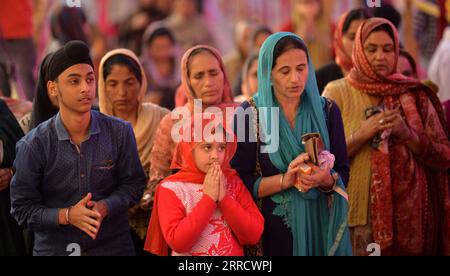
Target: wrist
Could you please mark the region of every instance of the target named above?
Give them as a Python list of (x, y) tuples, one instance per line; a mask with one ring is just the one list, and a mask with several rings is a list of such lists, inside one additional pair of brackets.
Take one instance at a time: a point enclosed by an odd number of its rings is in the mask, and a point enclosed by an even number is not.
[(365, 130), (360, 128), (352, 134), (353, 136), (353, 141), (358, 140), (358, 139), (362, 141), (362, 142), (366, 142), (372, 139), (376, 134), (377, 133), (372, 134)]
[(399, 137), (399, 141), (403, 143), (407, 143), (411, 141), (412, 141), (412, 140), (415, 136), (413, 131), (409, 128), (408, 129), (408, 134), (402, 137)]
[(222, 196), (218, 199), (218, 204), (222, 203), (225, 199), (227, 197), (226, 194)]
[(12, 168), (9, 168), (7, 169), (9, 172), (12, 180), (13, 175), (14, 177), (14, 172)]
[(279, 183), (280, 187), (280, 192), (286, 189), (287, 188), (289, 188), (289, 183), (286, 183), (287, 179), (285, 176), (285, 173), (281, 173), (283, 174), (280, 174), (280, 179)]
[(208, 193), (204, 193), (205, 197), (206, 196), (214, 202), (216, 203), (217, 202), (217, 198), (213, 197), (212, 195)]
[(109, 213), (108, 206), (105, 201), (101, 201), (97, 203), (100, 205), (99, 212), (101, 214), (103, 218), (107, 216), (108, 216)]
[(327, 193), (331, 192), (335, 189), (337, 182), (337, 177), (333, 175), (330, 172), (329, 177), (324, 185), (320, 185), (318, 189), (323, 192)]
[(335, 180), (334, 179), (332, 175), (330, 174), (332, 173), (327, 173), (327, 176), (324, 182), (320, 186), (324, 188), (328, 188), (334, 185)]
[(217, 201), (219, 203), (225, 198), (226, 194), (227, 193), (219, 193)]
[(68, 208), (67, 209), (65, 215), (67, 225), (71, 225), (70, 218), (70, 212), (73, 206), (72, 206)]
[(70, 225), (70, 219), (68, 218), (70, 210), (70, 208), (60, 208), (58, 214), (58, 221), (60, 225)]

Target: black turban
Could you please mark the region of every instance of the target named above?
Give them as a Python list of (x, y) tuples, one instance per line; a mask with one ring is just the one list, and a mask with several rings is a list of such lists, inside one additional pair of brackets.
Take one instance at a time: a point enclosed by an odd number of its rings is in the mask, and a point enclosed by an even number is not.
[(33, 110), (31, 115), (30, 130), (36, 127), (36, 126), (54, 116), (58, 111), (58, 109), (52, 105), (47, 93), (47, 82), (56, 80), (60, 74), (64, 72), (68, 68), (74, 65), (81, 64), (90, 64), (93, 68), (93, 64), (89, 54), (90, 51), (88, 46), (84, 42), (75, 40), (67, 43), (61, 48), (54, 53), (48, 54), (41, 63), (39, 73), (33, 105)]
[(84, 42), (75, 40), (76, 41), (70, 41), (61, 48), (54, 53), (49, 57), (47, 67), (46, 69), (47, 73), (44, 77), (45, 82), (50, 81), (55, 81), (59, 75), (65, 71), (68, 68), (74, 65), (81, 64), (90, 64), (93, 68), (93, 63), (90, 57), (90, 51), (88, 46)]

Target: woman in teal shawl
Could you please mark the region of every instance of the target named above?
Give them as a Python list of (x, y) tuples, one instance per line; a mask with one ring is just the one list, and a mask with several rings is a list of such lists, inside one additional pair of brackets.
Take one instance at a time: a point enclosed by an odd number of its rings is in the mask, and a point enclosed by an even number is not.
[[(238, 148), (232, 164), (256, 199), (261, 201), (262, 212), (265, 218), (265, 228), (262, 240), (263, 251), (266, 256), (288, 255), (301, 256), (328, 255), (352, 255), (347, 222), (348, 203), (344, 183), (348, 182), (349, 165), (346, 150), (344, 131), (340, 112), (336, 105), (320, 97), (312, 64), (306, 47), (302, 39), (291, 33), (276, 33), (269, 37), (262, 46), (259, 57), (258, 78), (259, 91), (253, 100), (243, 103), (235, 115), (235, 130), (239, 140), (242, 136), (240, 123), (244, 122), (246, 141), (238, 140)], [(303, 175), (298, 173), (299, 165), (308, 159), (301, 138), (306, 133), (320, 133), (324, 148), (321, 157), (333, 164), (332, 156), (336, 157), (334, 164), (326, 168), (315, 166), (312, 175)], [(258, 111), (249, 112), (254, 116), (244, 116), (253, 105)], [(253, 140), (251, 138), (255, 130), (259, 130), (258, 138)], [(297, 178), (302, 181), (300, 185), (296, 185)]]

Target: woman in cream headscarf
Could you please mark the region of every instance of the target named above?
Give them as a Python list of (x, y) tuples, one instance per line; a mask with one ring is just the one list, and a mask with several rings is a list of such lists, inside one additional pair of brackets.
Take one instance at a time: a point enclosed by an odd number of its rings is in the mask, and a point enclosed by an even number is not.
[[(133, 128), (137, 143), (138, 152), (143, 167), (148, 176), (150, 169), (150, 153), (153, 146), (154, 135), (161, 119), (170, 112), (166, 109), (150, 103), (143, 103), (142, 101), (147, 90), (147, 80), (143, 68), (135, 54), (129, 50), (125, 49), (116, 49), (106, 54), (102, 59), (100, 63), (98, 89), (100, 111), (105, 114), (118, 117), (131, 123)], [(147, 210), (143, 211), (136, 208), (131, 208), (129, 214), (130, 225), (139, 239), (135, 239), (135, 246), (139, 253), (142, 249), (149, 218), (149, 214)], [(136, 244), (136, 242), (143, 244)]]

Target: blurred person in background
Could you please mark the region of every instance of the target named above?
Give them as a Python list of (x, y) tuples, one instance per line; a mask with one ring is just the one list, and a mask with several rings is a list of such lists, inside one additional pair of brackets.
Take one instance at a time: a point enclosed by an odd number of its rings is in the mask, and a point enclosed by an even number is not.
[(258, 68), (258, 52), (251, 53), (244, 64), (242, 71), (242, 78), (241, 76), (242, 81), (241, 88), (242, 94), (234, 98), (234, 102), (241, 103), (252, 98), (254, 94), (258, 91), (258, 78), (257, 74)]
[(173, 9), (171, 15), (167, 18), (164, 21), (166, 25), (171, 31), (175, 37), (176, 41), (181, 45), (183, 52), (196, 45), (202, 44), (204, 45), (215, 46), (215, 42), (211, 32), (202, 15), (198, 13), (197, 1), (193, 0), (173, 0)]
[(398, 62), (397, 67), (397, 72), (398, 72), (405, 76), (418, 79), (418, 74), (416, 62), (409, 52), (403, 49), (400, 49)]
[(292, 15), (290, 21), (282, 25), (280, 31), (292, 32), (303, 38), (307, 45), (309, 50), (310, 56), (315, 67), (316, 68), (320, 68), (328, 63), (332, 60), (332, 52), (330, 47), (331, 43), (331, 29), (330, 22), (324, 13), (324, 2), (321, 0), (292, 0), (291, 4), (292, 6)]
[(152, 102), (168, 109), (171, 110), (175, 107), (174, 100), (175, 92), (178, 86), (181, 82), (180, 69), (181, 50), (170, 30), (160, 22), (155, 22), (148, 27), (144, 35), (140, 60), (145, 71), (148, 81), (148, 88), (145, 96), (144, 101)]
[(33, 38), (33, 0), (2, 0), (0, 11), (0, 91), (5, 97), (10, 97), (12, 93), (11, 80), (14, 80), (16, 87), (18, 96), (23, 99), (33, 101), (35, 86), (35, 79), (33, 73), (35, 65), (36, 55), (36, 50)]
[(11, 206), (10, 197), (10, 188), (9, 188), (13, 174), (12, 167), (15, 157), (15, 145), (24, 135), (18, 123), (4, 101), (0, 100), (0, 256), (21, 256), (26, 255), (25, 244), (21, 229), (10, 213)]
[(273, 32), (268, 26), (262, 25), (255, 29), (251, 35), (251, 41), (250, 52), (259, 52), (260, 49), (265, 41)]
[(443, 105), (446, 112), (447, 120), (447, 124), (450, 129), (450, 71), (449, 67), (450, 61), (450, 21), (445, 29), (443, 37), (440, 42), (437, 49), (432, 58), (428, 71), (429, 78), (437, 85), (439, 91), (438, 96)]
[(324, 87), (330, 82), (347, 76), (353, 66), (352, 59), (353, 46), (356, 33), (360, 25), (367, 19), (371, 17), (368, 10), (362, 8), (352, 10), (342, 15), (335, 30), (333, 45), (335, 53), (335, 60), (316, 71), (316, 75), (319, 92), (322, 94)]
[(232, 87), (235, 87), (240, 78), (239, 79), (239, 74), (241, 73), (244, 63), (248, 56), (250, 52), (250, 48), (252, 45), (251, 40), (251, 36), (256, 26), (255, 22), (249, 21), (240, 21), (236, 24), (235, 31), (235, 50), (224, 58), (224, 62), (227, 73)]
[[(439, 24), (438, 19), (434, 16), (427, 13), (421, 10), (417, 10), (417, 11), (414, 15), (413, 21), (414, 37), (416, 39), (419, 53), (418, 64), (423, 68), (429, 68), (431, 59), (437, 48), (439, 41), (438, 34)], [(436, 5), (439, 0), (423, 0), (427, 4)]]
[(400, 30), (402, 23), (402, 16), (398, 10), (390, 3), (388, 3), (392, 1), (387, 1), (383, 0), (381, 1), (381, 5), (382, 6), (378, 7), (371, 8), (372, 15), (373, 17), (377, 17), (384, 18), (390, 21), (397, 29), (398, 30)]
[(58, 4), (54, 6), (50, 16), (52, 40), (49, 45), (47, 51), (48, 53), (56, 51), (64, 45), (71, 40), (79, 40), (89, 44), (89, 40), (88, 37), (91, 31), (85, 13), (81, 8), (73, 7), (69, 7), (62, 4)]
[(157, 0), (138, 0), (138, 9), (132, 14), (123, 22), (119, 25), (119, 46), (129, 49), (135, 53), (139, 56), (141, 53), (142, 39), (147, 26), (154, 22), (162, 20), (168, 16), (167, 11), (163, 11), (159, 8)]
[[(259, 25), (250, 35), (249, 44), (248, 49), (249, 47), (249, 53), (258, 53), (261, 47), (264, 42), (273, 32), (269, 27), (263, 25)], [(242, 78), (250, 72), (243, 72), (248, 69), (246, 69), (241, 66), (238, 76), (233, 87), (233, 95), (238, 98), (238, 102), (246, 98), (241, 96), (244, 94), (249, 95), (248, 91), (244, 92), (244, 88), (248, 85), (243, 83), (246, 81)], [(247, 61), (249, 58), (247, 56)], [(254, 92), (257, 90), (253, 91)]]
[[(85, 12), (82, 8), (71, 7), (57, 3), (53, 6), (50, 18), (50, 25), (52, 37), (47, 48), (47, 53), (55, 52), (69, 41), (74, 40), (79, 40), (85, 42), (91, 48), (91, 52), (94, 68), (98, 68), (101, 57), (106, 53), (108, 46), (106, 36), (101, 33), (100, 29), (99, 29), (88, 21)], [(97, 71), (95, 69), (96, 77), (98, 77)]]
[(450, 22), (445, 30), (444, 35), (439, 44), (433, 56), (428, 69), (428, 73), (429, 77), (432, 81), (436, 83), (439, 88), (438, 96), (441, 102), (445, 102), (450, 100)]

